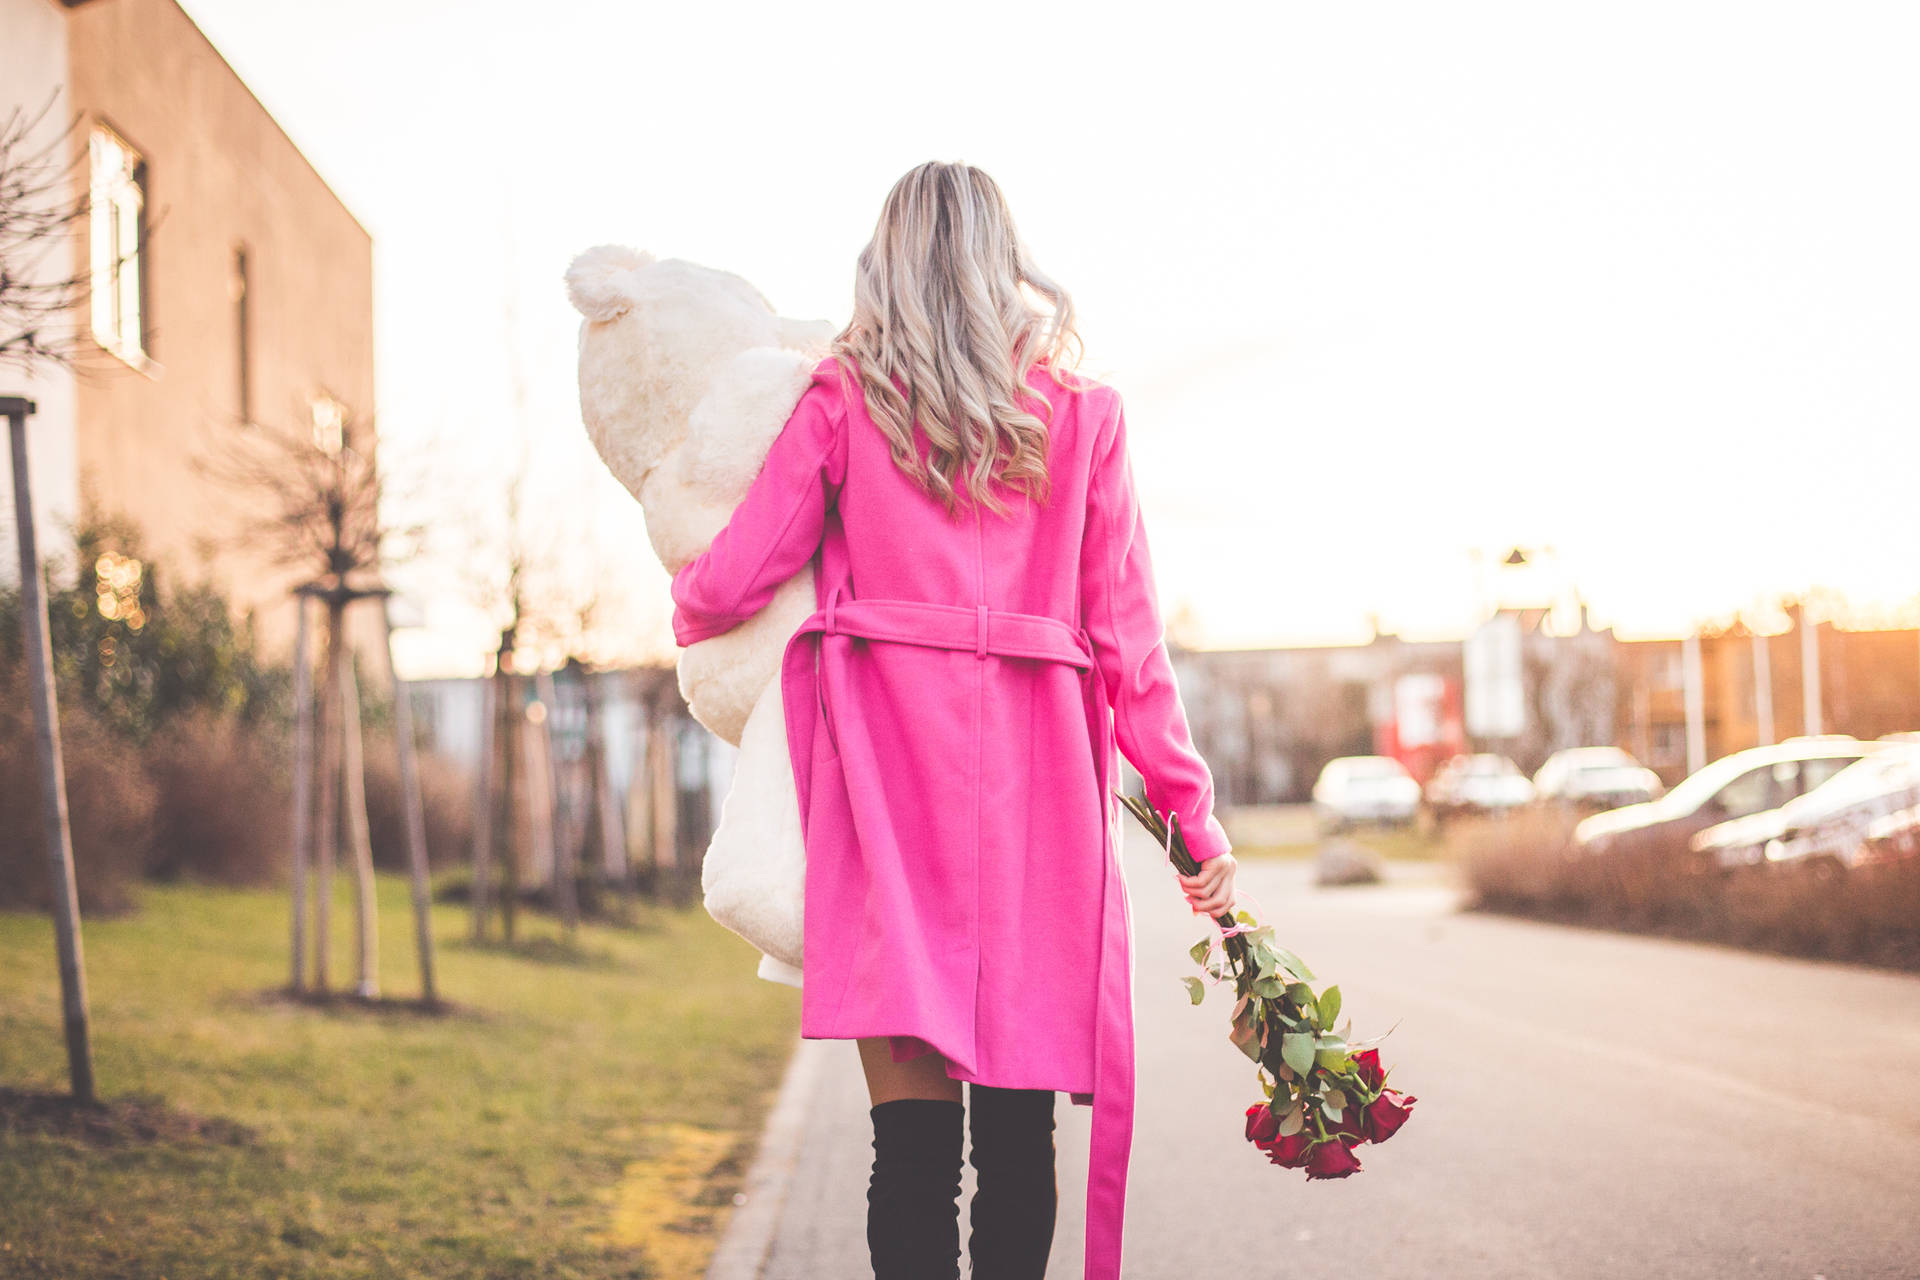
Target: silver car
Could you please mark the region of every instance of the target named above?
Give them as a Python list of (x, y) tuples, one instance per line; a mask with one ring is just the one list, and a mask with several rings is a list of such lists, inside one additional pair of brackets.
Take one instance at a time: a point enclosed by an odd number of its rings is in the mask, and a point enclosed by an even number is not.
[(1693, 837), (1692, 847), (1727, 868), (1808, 862), (1823, 858), (1847, 867), (1858, 865), (1876, 821), (1920, 803), (1920, 746), (1893, 742), (1845, 768), (1820, 785), (1780, 807), (1710, 827)]
[(1421, 787), (1400, 761), (1386, 756), (1352, 756), (1333, 759), (1324, 766), (1311, 793), (1315, 812), (1323, 828), (1334, 829), (1362, 822), (1411, 823), (1417, 814), (1421, 798)]
[(1614, 745), (1563, 749), (1550, 755), (1533, 777), (1534, 788), (1541, 801), (1575, 807), (1605, 809), (1650, 801), (1662, 794), (1662, 785), (1656, 773), (1644, 767), (1628, 752)]

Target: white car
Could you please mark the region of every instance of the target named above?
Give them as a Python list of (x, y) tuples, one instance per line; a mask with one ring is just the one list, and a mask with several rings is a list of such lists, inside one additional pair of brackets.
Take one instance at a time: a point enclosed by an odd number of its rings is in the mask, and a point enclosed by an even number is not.
[(1658, 799), (1663, 787), (1656, 773), (1640, 765), (1629, 753), (1619, 747), (1601, 746), (1565, 749), (1551, 754), (1536, 773), (1532, 782), (1540, 799), (1565, 805), (1606, 809)]
[(1509, 758), (1495, 753), (1453, 756), (1430, 780), (1425, 791), (1426, 800), (1438, 816), (1484, 813), (1503, 813), (1533, 803), (1536, 789)]
[(1920, 747), (1899, 742), (1855, 762), (1817, 787), (1777, 808), (1713, 826), (1694, 835), (1691, 848), (1728, 868), (1766, 864), (1799, 863), (1824, 857), (1846, 866), (1857, 865), (1877, 821), (1920, 803)]
[(1420, 785), (1397, 759), (1380, 756), (1352, 756), (1333, 759), (1324, 766), (1311, 792), (1315, 811), (1323, 827), (1336, 828), (1363, 822), (1411, 823), (1417, 814), (1421, 797)]

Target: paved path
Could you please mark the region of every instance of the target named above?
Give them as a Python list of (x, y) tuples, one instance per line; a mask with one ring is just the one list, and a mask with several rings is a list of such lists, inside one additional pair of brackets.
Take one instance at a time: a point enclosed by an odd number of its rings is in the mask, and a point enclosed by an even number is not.
[[(1314, 891), (1303, 863), (1249, 863), (1241, 880), (1308, 963), (1340, 983), (1361, 1036), (1400, 1022), (1386, 1049), (1398, 1085), (1421, 1096), (1415, 1120), (1387, 1146), (1361, 1148), (1367, 1171), (1345, 1182), (1308, 1184), (1268, 1165), (1239, 1139), (1242, 1111), (1257, 1095), (1249, 1064), (1224, 1042), (1221, 993), (1192, 1009), (1177, 977), (1192, 970), (1184, 950), (1201, 932), (1148, 841), (1135, 837), (1126, 853), (1136, 921), (1140, 1088), (1127, 1239), (1127, 1275), (1142, 1280), (1330, 1275), (1382, 1280), (1618, 1278), (1920, 1278), (1920, 978), (1455, 913), (1452, 896), (1427, 868), (1399, 867), (1386, 887)], [(853, 1045), (821, 1041), (792, 1181), (774, 1231), (767, 1280), (854, 1280), (867, 1274), (863, 1208), (871, 1129)], [(1062, 1209), (1051, 1276), (1079, 1276), (1088, 1112), (1060, 1100)]]

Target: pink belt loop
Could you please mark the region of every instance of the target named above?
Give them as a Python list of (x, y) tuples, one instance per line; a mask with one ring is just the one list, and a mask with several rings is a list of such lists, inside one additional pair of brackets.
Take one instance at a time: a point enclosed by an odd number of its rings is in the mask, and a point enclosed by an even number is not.
[(840, 588), (836, 586), (829, 592), (824, 611), (824, 631), (826, 635), (833, 636), (838, 634), (836, 622), (836, 609)]
[(986, 605), (982, 604), (977, 607), (977, 614), (976, 657), (982, 659), (986, 656), (988, 649), (988, 624), (989, 610)]

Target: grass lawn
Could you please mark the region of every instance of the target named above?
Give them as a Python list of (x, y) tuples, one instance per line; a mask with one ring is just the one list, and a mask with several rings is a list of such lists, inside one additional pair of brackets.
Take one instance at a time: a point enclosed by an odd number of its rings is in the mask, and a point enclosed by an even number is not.
[[(285, 895), (200, 887), (147, 888), (135, 915), (84, 922), (97, 1081), (118, 1117), (93, 1135), (41, 1124), (19, 1095), (0, 1099), (0, 1275), (13, 1277), (168, 1277), (174, 1280), (261, 1280), (266, 1277), (697, 1277), (705, 1266), (798, 1029), (798, 992), (754, 977), (755, 953), (698, 910), (645, 912), (636, 930), (582, 925), (576, 947), (562, 943), (557, 923), (522, 912), (522, 949), (471, 948), (462, 907), (435, 907), (441, 995), (456, 1007), (442, 1016), (348, 1004), (306, 1007), (270, 994), (287, 980)], [(37, 915), (0, 912), (0, 1087), (62, 1091), (66, 1078), (51, 924)], [(382, 991), (401, 998), (416, 992), (405, 882), (381, 877)], [(334, 983), (352, 983), (351, 905), (343, 882), (335, 905)], [(142, 1132), (135, 1096), (214, 1124), (161, 1123), (159, 1138)]]

